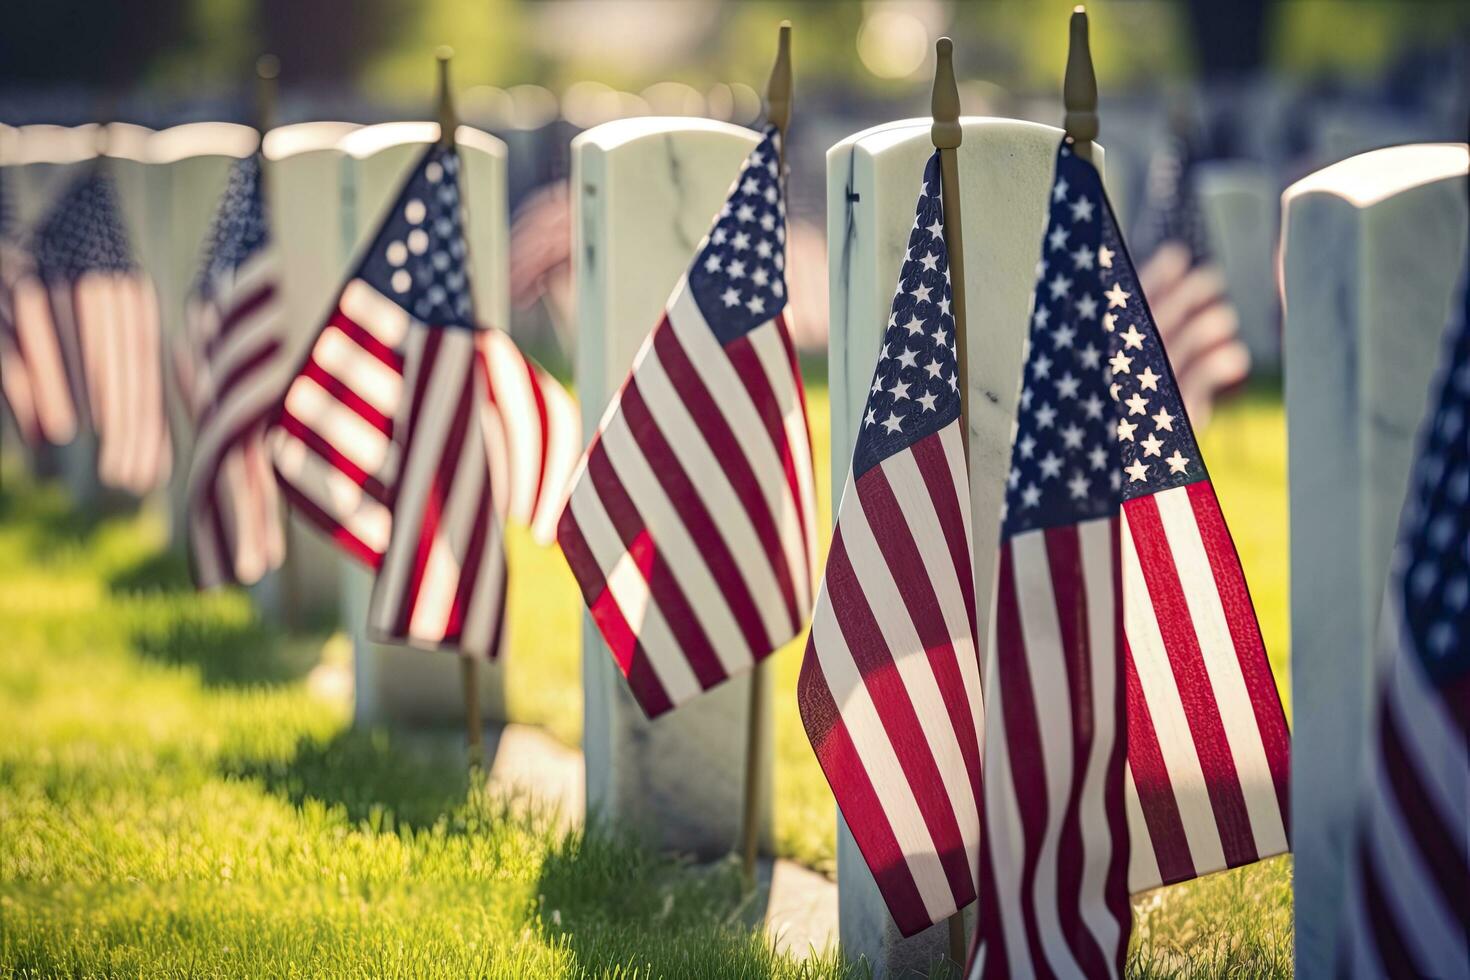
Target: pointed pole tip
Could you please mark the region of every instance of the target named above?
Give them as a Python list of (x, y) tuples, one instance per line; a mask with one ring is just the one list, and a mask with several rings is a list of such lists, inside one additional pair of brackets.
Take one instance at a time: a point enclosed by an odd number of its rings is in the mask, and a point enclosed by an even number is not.
[(455, 134), (458, 124), (449, 78), (449, 68), (454, 49), (446, 45), (436, 48), (435, 55), (438, 64), (437, 99), (437, 113), (440, 130), (439, 146), (452, 147), (455, 141)]
[(1071, 16), (1069, 31), (1069, 48), (1064, 78), (1063, 101), (1065, 110), (1063, 127), (1067, 136), (1073, 143), (1079, 156), (1091, 160), (1091, 144), (1099, 135), (1098, 100), (1097, 81), (1090, 51), (1088, 20), (1084, 9), (1079, 4)]
[(950, 149), (960, 146), (962, 138), (962, 128), (959, 121), (960, 113), (960, 103), (957, 83), (953, 63), (953, 43), (949, 37), (940, 37), (936, 43), (936, 58), (935, 73), (931, 98), (931, 115), (933, 119), (931, 138), (935, 148)]
[(766, 92), (766, 109), (767, 123), (776, 127), (784, 138), (790, 122), (793, 84), (790, 47), (791, 26), (789, 21), (782, 21), (778, 30), (778, 48)]
[(273, 80), (279, 77), (280, 69), (280, 59), (273, 54), (265, 53), (258, 58), (255, 65), (257, 77), (264, 80)]

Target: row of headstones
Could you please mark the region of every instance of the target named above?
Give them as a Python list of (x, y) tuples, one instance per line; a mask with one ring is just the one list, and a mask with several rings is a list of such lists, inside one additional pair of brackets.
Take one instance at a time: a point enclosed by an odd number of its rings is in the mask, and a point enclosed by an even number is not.
[[(66, 182), (103, 152), (116, 185), (135, 253), (157, 287), (163, 330), (175, 338), (182, 332), (185, 301), (200, 267), (204, 243), (231, 165), (260, 145), (254, 129), (227, 123), (198, 123), (156, 131), (128, 125), (65, 127), (46, 126), (0, 127), (0, 175), (22, 231), (35, 221)], [(362, 127), (349, 123), (317, 122), (279, 127), (265, 136), (266, 186), (273, 229), (283, 254), (283, 299), (294, 357), (301, 356), (328, 313), (350, 263), (372, 231), (413, 156), (439, 136), (436, 122), (403, 122)], [(252, 589), (264, 614), (292, 624), (340, 620), (354, 632), (357, 719), (362, 722), (452, 722), (463, 703), (457, 666), (447, 658), (431, 658), (368, 642), (361, 630), (371, 583), (367, 573), (341, 557), (313, 531), (293, 520), (289, 526), (287, 564)], [(483, 322), (503, 326), (509, 322), (506, 144), (482, 131), (462, 126), (456, 135), (465, 160), (469, 243), (477, 309)], [(190, 426), (170, 388), (176, 463), (168, 488), (147, 503), (170, 515), (169, 527), (182, 534)], [(85, 505), (100, 498), (90, 444), (83, 437), (61, 450), (61, 473), (75, 499)], [(503, 677), (497, 669), (480, 671), (485, 717), (503, 721)]]
[[(1420, 146), (1377, 151), (1326, 169), (1290, 188), (1282, 202), (1292, 520), (1294, 718), (1297, 754), (1294, 793), (1299, 962), (1306, 970), (1330, 962), (1342, 856), (1367, 718), (1375, 620), (1416, 428), (1465, 246), (1464, 147)], [(730, 176), (758, 137), (747, 129), (698, 120), (636, 119), (591, 129), (573, 143), (574, 260), (579, 328), (577, 375), (585, 432), (590, 434), (728, 188)], [(1038, 239), (1057, 129), (1013, 120), (967, 119), (959, 163), (967, 226), (967, 293), (987, 300), (970, 311), (972, 511), (977, 553), (993, 547)], [(669, 849), (709, 856), (728, 851), (737, 833), (750, 679), (738, 679), (653, 724), (643, 719), (589, 620), (582, 631), (588, 806)], [(827, 159), (833, 483), (843, 481), (906, 238), (923, 158), (931, 151), (928, 120), (909, 120), (857, 133), (830, 148)], [(313, 143), (309, 127), (279, 129), (266, 141), (278, 230), (288, 251), (288, 305), (305, 338), (323, 314), (350, 256), (399, 178), (415, 146), (435, 136), (429, 124), (392, 124)], [(373, 646), (358, 638), (358, 720), (453, 720), (461, 709), (451, 660)], [(839, 828), (841, 939), (849, 955), (866, 955), (879, 975), (925, 965), (947, 949), (944, 927), (901, 940), (849, 834)], [(503, 146), (464, 131), (481, 315), (504, 324), (505, 203)], [(347, 621), (361, 623), (365, 578), (341, 577)], [(771, 820), (771, 740), (767, 730), (761, 754), (764, 826)], [(499, 677), (487, 671), (490, 718), (502, 717)], [(196, 192), (209, 202), (223, 181), (220, 159), (212, 192)], [(198, 220), (189, 241), (201, 241), (207, 217)], [(321, 580), (340, 581), (325, 565)]]
[[(1293, 797), (1299, 964), (1304, 975), (1325, 973), (1333, 961), (1341, 876), (1372, 692), (1376, 618), (1417, 428), (1465, 254), (1467, 150), (1460, 144), (1401, 146), (1354, 157), (1302, 180), (1263, 207), (1259, 180), (1236, 190), (1254, 209), (1217, 194), (1222, 220), (1251, 221), (1283, 230), (1287, 405), (1289, 422), (1295, 752)], [(755, 134), (716, 124), (639, 120), (598, 127), (573, 142), (574, 257), (580, 336), (577, 378), (589, 434), (646, 335)], [(971, 501), (976, 553), (995, 548), (1026, 321), (1057, 129), (1013, 120), (965, 119), (959, 166), (965, 214), (967, 294), (985, 298), (969, 308)], [(651, 725), (643, 720), (589, 621), (583, 628), (588, 802), (673, 849), (717, 854), (735, 839), (747, 686), (740, 680)], [(882, 125), (841, 140), (827, 154), (831, 483), (843, 483), (907, 238), (922, 163), (932, 149), (928, 119)], [(879, 977), (923, 968), (946, 954), (948, 935), (943, 924), (907, 940), (898, 935), (853, 839), (839, 820), (838, 865), (841, 941), (849, 956), (866, 956)], [(1278, 299), (1272, 248), (1255, 257), (1268, 265), (1255, 292), (1274, 309)], [(982, 632), (988, 609), (982, 602), (976, 613)]]

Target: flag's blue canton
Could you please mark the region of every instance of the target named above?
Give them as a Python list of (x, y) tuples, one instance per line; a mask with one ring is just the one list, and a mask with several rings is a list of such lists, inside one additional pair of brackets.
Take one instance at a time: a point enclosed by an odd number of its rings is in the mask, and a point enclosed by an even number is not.
[(688, 284), (703, 316), (721, 343), (731, 342), (774, 317), (786, 305), (785, 262), (785, 206), (780, 170), (780, 133), (773, 127), (767, 127), (763, 140), (747, 158), (710, 233), (688, 272)]
[(237, 161), (231, 171), (227, 187), (216, 212), (196, 290), (202, 295), (209, 295), (216, 277), (232, 274), (268, 243), (269, 235), (263, 192), (261, 156), (257, 153)]
[(857, 437), (853, 463), (853, 478), (958, 418), (960, 406), (948, 255), (943, 235), (940, 156), (936, 150), (928, 162), (884, 341)]
[(1096, 169), (1063, 145), (1059, 151), (1034, 303), (1007, 494), (1005, 529), (1007, 535), (1105, 516), (1123, 500), (1202, 479), (1205, 472), (1168, 363)]
[(113, 183), (99, 161), (74, 180), (51, 207), (34, 232), (30, 247), (41, 275), (48, 279), (74, 280), (86, 272), (126, 272), (136, 267)]
[(1443, 371), (1437, 405), (1422, 434), (1418, 460), (1413, 474), (1401, 548), (1404, 621), (1426, 672), (1436, 684), (1449, 684), (1470, 674), (1470, 431), (1470, 279), (1468, 275), (1460, 323), (1447, 340), (1448, 361)]
[(412, 172), (361, 265), (357, 275), (426, 325), (474, 328), (475, 323), (470, 282), (468, 278), (459, 181), (461, 162), (455, 149), (431, 145)]

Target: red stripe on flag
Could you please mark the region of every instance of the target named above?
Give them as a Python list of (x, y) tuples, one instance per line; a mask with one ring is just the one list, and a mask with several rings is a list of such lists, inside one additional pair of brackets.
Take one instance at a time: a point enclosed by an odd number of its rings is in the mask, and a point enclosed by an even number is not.
[[(460, 383), (460, 396), (446, 436), (438, 448), (439, 459), (425, 499), (421, 516), (416, 515), (417, 540), (411, 570), (406, 582), (404, 595), (400, 597), (396, 625), (397, 636), (408, 636), (413, 613), (417, 608), (426, 566), (439, 532), (440, 523), (452, 489), (463, 451), (465, 436), (473, 405), (473, 384), (466, 376)], [(426, 358), (420, 372), (419, 387), (427, 387), (432, 380), (438, 349), (436, 344), (434, 360)], [(461, 582), (468, 577), (472, 587), (478, 568), (460, 567)], [(435, 439), (439, 433), (424, 433), (423, 438)], [(467, 375), (470, 366), (466, 364), (462, 373)], [(395, 513), (395, 525), (402, 516)], [(436, 337), (441, 332), (434, 329), (433, 333)], [(405, 458), (411, 447), (406, 447)]]
[(314, 354), (306, 363), (301, 372), (302, 377), (310, 378), (335, 399), (385, 435), (391, 437), (393, 432), (393, 421), (356, 393), (347, 382), (337, 377), (315, 360)]
[[(599, 439), (589, 451), (587, 473), (616, 531), (648, 584), (651, 596), (682, 650), (689, 654), (714, 658), (713, 649), (675, 575), (658, 550), (657, 546), (611, 463), (603, 442)], [(656, 672), (639, 644), (635, 660), (620, 663), (631, 682), (635, 671), (647, 670), (656, 676)], [(656, 713), (653, 706), (643, 703), (651, 718)], [(610, 595), (604, 594), (601, 601), (610, 601)], [(665, 693), (662, 702), (669, 704)]]
[(1049, 809), (1044, 775), (1046, 762), (1041, 745), (1035, 698), (1025, 646), (1012, 544), (1008, 539), (1002, 543), (997, 570), (996, 623), (996, 676), (990, 683), (1000, 683), (1004, 741), (1023, 833), (1020, 906), (1032, 965), (1040, 973), (1049, 976), (1035, 903), (1035, 882)]
[(217, 332), (205, 342), (205, 360), (212, 360), (224, 342), (235, 328), (268, 303), (275, 298), (275, 281), (268, 281), (255, 292), (242, 301), (235, 303), (223, 319)]
[[(1371, 933), (1370, 944), (1379, 954), (1383, 976), (1393, 978), (1410, 978), (1423, 976), (1423, 972), (1414, 961), (1403, 934), (1397, 910), (1387, 896), (1366, 842), (1360, 842), (1358, 849), (1358, 868), (1361, 879), (1362, 897), (1365, 912), (1360, 921), (1367, 923)], [(1370, 965), (1364, 963), (1366, 976), (1375, 972)]]
[[(1057, 845), (1057, 875), (1058, 917), (1065, 940), (1084, 976), (1104, 976), (1109, 972), (1103, 950), (1081, 918), (1083, 869), (1087, 858), (1082, 840), (1081, 809), (1094, 738), (1108, 737), (1114, 718), (1099, 716), (1093, 684), (1093, 657), (1116, 657), (1116, 650), (1091, 651), (1086, 586), (1081, 574), (1081, 548), (1076, 524), (1046, 529), (1044, 539), (1052, 593), (1059, 627), (1060, 653), (1064, 663), (1070, 704), (1071, 782), (1061, 814)], [(1122, 737), (1123, 731), (1113, 730), (1114, 739)]]
[(196, 428), (201, 432), (206, 429), (233, 392), (253, 373), (274, 360), (280, 352), (282, 345), (279, 339), (271, 337), (247, 358), (237, 363), (230, 373), (214, 388), (214, 396), (206, 408)]
[[(576, 577), (582, 584), (590, 614), (639, 703), (651, 718), (672, 709), (672, 703), (651, 667), (634, 631), (624, 617), (583, 535), (572, 509), (569, 505), (564, 512), (559, 527), (559, 541), (574, 569), (581, 568)], [(647, 581), (651, 573), (655, 556), (653, 543), (645, 532), (636, 537), (627, 552)]]
[(978, 636), (974, 595), (973, 572), (963, 509), (969, 507), (969, 500), (960, 499), (943, 443), (942, 431), (933, 436), (919, 440), (910, 447), (933, 504), (944, 535), (944, 543), (947, 548), (959, 582), (969, 618), (972, 636)]
[[(879, 548), (891, 568), (906, 569), (909, 573), (894, 576), (894, 580), (935, 677), (963, 757), (978, 813), (983, 810), (982, 783), (982, 764), (979, 752), (980, 743), (959, 662), (961, 652), (954, 647), (939, 600), (925, 569), (923, 556), (883, 469), (881, 465), (871, 468), (859, 478), (857, 496)], [(938, 439), (936, 434), (919, 441), (930, 442)]]
[[(834, 615), (920, 812), (956, 904), (962, 906), (974, 898), (973, 875), (953, 806), (908, 692), (850, 560), (839, 523), (832, 539), (826, 572), (827, 593)], [(890, 514), (888, 521), (902, 520), (902, 514)], [(885, 567), (877, 574), (889, 574)]]
[(1131, 769), (1141, 808), (1163, 885), (1191, 879), (1197, 876), (1171, 780), (1147, 703), (1144, 696), (1131, 650), (1124, 641), (1128, 729), (1128, 763)]
[(312, 500), (295, 488), (277, 467), (276, 473), (278, 481), (283, 492), (289, 499), (293, 507), (341, 546), (345, 551), (375, 571), (381, 563), (382, 556), (338, 522)]
[(1256, 719), (1288, 841), (1290, 837), (1289, 805), (1290, 795), (1290, 734), (1281, 700), (1272, 672), (1249, 591), (1234, 542), (1209, 480), (1188, 485), (1188, 495), (1230, 631), (1236, 654)]
[(852, 740), (822, 670), (813, 639), (809, 638), (798, 685), (798, 703), (804, 726), (824, 773), (842, 773), (842, 783), (832, 783), (834, 794), (841, 796), (841, 811), (902, 935), (913, 935), (931, 924), (923, 901), (882, 804), (872, 786), (864, 762)]
[(335, 310), (329, 322), (329, 327), (335, 327), (367, 353), (395, 371), (401, 374), (404, 368), (403, 357), (393, 348), (383, 343), (374, 334), (351, 319), (340, 308)]
[(664, 370), (712, 452), (720, 462), (728, 480), (742, 502), (753, 529), (777, 578), (793, 631), (800, 628), (801, 611), (797, 609), (790, 571), (787, 566), (777, 523), (769, 511), (758, 479), (749, 461), (730, 427), (727, 419), (692, 365), (666, 315), (653, 333), (654, 349)]
[(388, 492), (381, 482), (339, 451), (307, 423), (296, 416), (288, 410), (282, 410), (278, 423), (281, 428), (301, 441), (306, 447), (349, 478), (374, 500), (386, 504), (388, 500)]
[[(620, 404), (630, 431), (719, 588), (720, 595), (729, 607), (754, 660), (758, 660), (771, 652), (756, 603), (719, 529), (689, 476), (684, 470), (643, 399), (635, 376), (630, 376), (622, 392)], [(722, 681), (727, 675), (712, 646), (685, 646), (684, 651), (703, 687), (708, 688)]]
[(1187, 718), (1206, 785), (1227, 866), (1234, 867), (1259, 859), (1240, 781), (1195, 629), (1154, 496), (1147, 495), (1124, 502), (1128, 525), (1184, 711)]
[(530, 501), (527, 516), (527, 520), (533, 520), (540, 502), (550, 462), (549, 455), (547, 451), (549, 418), (545, 395), (536, 368), (527, 358), (516, 353), (527, 376), (527, 381), (533, 396), (537, 420), (535, 459), (540, 460), (537, 467), (535, 489)]
[(1116, 512), (1110, 519), (1109, 535), (1112, 606), (1113, 644), (1111, 654), (1119, 663), (1114, 691), (1113, 718), (1112, 724), (1115, 736), (1104, 783), (1105, 809), (1111, 821), (1112, 841), (1111, 862), (1107, 872), (1106, 901), (1118, 925), (1122, 939), (1115, 947), (1114, 976), (1123, 977), (1132, 925), (1132, 908), (1128, 885), (1128, 876), (1131, 854), (1131, 839), (1127, 816), (1125, 774), (1128, 760), (1126, 691), (1120, 677), (1123, 672), (1121, 664), (1126, 649), (1122, 567), (1121, 518)]

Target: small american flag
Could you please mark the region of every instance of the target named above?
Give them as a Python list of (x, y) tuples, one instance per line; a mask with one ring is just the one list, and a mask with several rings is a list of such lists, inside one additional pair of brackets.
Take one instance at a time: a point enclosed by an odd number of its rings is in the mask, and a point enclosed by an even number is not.
[(23, 442), (34, 451), (46, 445), (59, 446), (70, 442), (77, 430), (76, 413), (57, 336), (52, 326), (46, 289), (35, 276), (32, 258), (15, 240), (0, 239), (0, 388)]
[[(171, 469), (171, 442), (164, 409), (163, 362), (156, 295), (152, 283), (134, 259), (112, 181), (99, 160), (65, 189), (34, 230), (30, 247), (35, 263), (35, 273), (16, 284), (14, 302), (19, 346), (35, 372), (37, 405), (45, 401), (50, 422), (41, 426), (47, 437), (68, 441), (77, 417), (89, 419), (98, 439), (97, 473), (102, 485), (140, 495), (162, 484)], [(57, 366), (64, 374), (69, 405), (61, 406)]]
[(809, 608), (815, 544), (814, 478), (799, 368), (785, 321), (785, 211), (780, 170), (780, 135), (772, 126), (745, 163), (715, 223), (641, 351), (580, 464), (557, 535), (589, 609), (643, 710), (657, 716), (761, 660), (800, 631)]
[(1470, 977), (1470, 724), (1470, 472), (1470, 291), (1467, 287), (1460, 323), (1448, 333), (1438, 396), (1423, 426), (1381, 621), (1383, 677), (1378, 697), (1377, 724), (1361, 797), (1358, 836), (1350, 855), (1340, 973), (1345, 976)]
[(291, 505), (377, 574), (369, 608), (369, 631), (390, 641), (487, 657), (497, 654), (506, 578), (502, 525), (497, 516), (480, 406), (486, 398), (468, 274), (459, 183), (461, 160), (453, 148), (432, 146), (416, 164), (288, 391), (270, 436), (276, 472)]
[(257, 153), (236, 163), (216, 214), (202, 270), (188, 303), (188, 339), (193, 362), (191, 411), (197, 428), (189, 476), (188, 507), (190, 550), (195, 581), (202, 589), (230, 583), (251, 584), (283, 562), (285, 546), (278, 490), (264, 439), (265, 429), (290, 377), (291, 365), (284, 345), (280, 254), (272, 240), (265, 207), (261, 157)]
[(1128, 893), (1257, 860), (1287, 850), (1288, 731), (1242, 572), (1171, 371), (1096, 169), (1063, 145), (1059, 151), (1023, 380), (1003, 526), (987, 672), (986, 717), (996, 720), (986, 742), (980, 914), (972, 976), (1121, 973), (1131, 925)]
[(1150, 162), (1139, 230), (1139, 252), (1147, 257), (1139, 270), (1139, 279), (1170, 360), (1182, 399), (1194, 425), (1203, 426), (1209, 419), (1217, 399), (1246, 381), (1251, 367), (1249, 351), (1239, 337), (1239, 314), (1226, 295), (1224, 275), (1214, 258), (1205, 221), (1194, 184), (1194, 154), (1184, 134), (1176, 132), (1166, 137)]
[(982, 701), (976, 648), (967, 466), (963, 451), (949, 271), (940, 188), (941, 161), (937, 151), (928, 162), (905, 258), (842, 496), (798, 686), (798, 701), (806, 730), (847, 823), (902, 933), (912, 934), (974, 900), (980, 827)]

